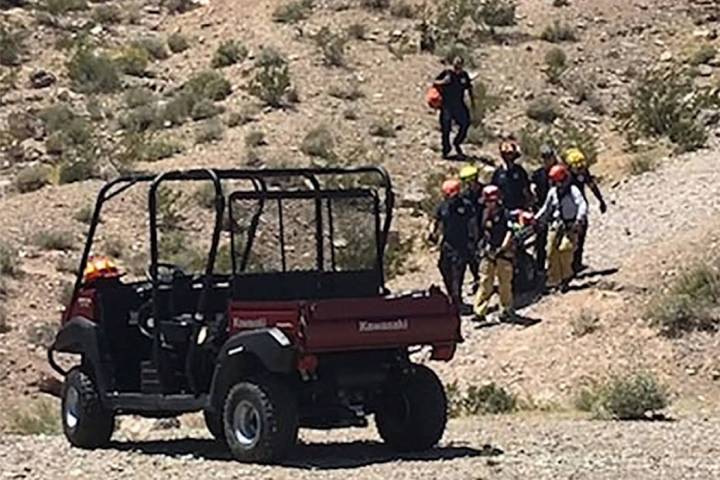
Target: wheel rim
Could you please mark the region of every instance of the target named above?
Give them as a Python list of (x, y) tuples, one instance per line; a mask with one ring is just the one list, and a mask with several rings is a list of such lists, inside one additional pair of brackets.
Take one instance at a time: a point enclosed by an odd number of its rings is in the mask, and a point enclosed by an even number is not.
[(261, 418), (260, 413), (256, 407), (248, 401), (242, 400), (235, 408), (233, 415), (233, 433), (238, 443), (247, 448), (253, 447), (258, 441), (261, 430)]
[(74, 387), (69, 387), (66, 392), (64, 408), (64, 415), (65, 423), (70, 430), (74, 430), (79, 422), (80, 412), (80, 396), (78, 390)]

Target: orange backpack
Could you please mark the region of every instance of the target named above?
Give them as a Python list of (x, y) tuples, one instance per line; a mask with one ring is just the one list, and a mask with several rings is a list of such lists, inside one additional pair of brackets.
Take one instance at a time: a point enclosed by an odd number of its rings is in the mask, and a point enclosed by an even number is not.
[(440, 109), (442, 105), (442, 94), (439, 88), (433, 85), (428, 90), (426, 94), (426, 101), (428, 106), (433, 109)]

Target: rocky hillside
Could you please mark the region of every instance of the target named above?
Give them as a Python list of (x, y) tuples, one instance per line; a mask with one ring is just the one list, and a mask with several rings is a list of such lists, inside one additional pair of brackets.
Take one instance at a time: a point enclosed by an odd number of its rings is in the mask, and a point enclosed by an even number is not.
[[(439, 159), (437, 116), (424, 105), (424, 90), (449, 56), (464, 55), (476, 80), (477, 103), (467, 153), (494, 158), (498, 136), (512, 132), (520, 139), (530, 167), (541, 141), (553, 140), (560, 147), (578, 143), (594, 156), (596, 171), (616, 202), (607, 218), (599, 219), (590, 247), (593, 263), (622, 270), (567, 297), (546, 299), (526, 312), (544, 320), (527, 331), (505, 326), (485, 333), (470, 331), (458, 361), (443, 372), (448, 382), (494, 380), (542, 402), (569, 404), (576, 386), (618, 360), (658, 371), (692, 401), (716, 402), (715, 372), (719, 366), (705, 362), (718, 350), (716, 338), (703, 332), (691, 340), (667, 340), (645, 324), (635, 329), (653, 290), (678, 275), (677, 255), (700, 255), (696, 246), (716, 232), (717, 220), (705, 218), (718, 210), (694, 195), (719, 184), (713, 162), (717, 144), (718, 27), (720, 16), (713, 2), (656, 0), (579, 0), (505, 1), (443, 0), (429, 4), (407, 0), (264, 1), (192, 0), (89, 2), (82, 0), (0, 0), (0, 222), (3, 226), (0, 265), (0, 395), (17, 405), (36, 392), (44, 366), (44, 347), (54, 330), (87, 222), (89, 203), (104, 179), (126, 171), (211, 166), (273, 166), (382, 164), (392, 173), (401, 202), (396, 225), (405, 262), (395, 283), (400, 289), (437, 282), (434, 253), (418, 239), (426, 225), (425, 199), (434, 195), (438, 179), (458, 166)], [(142, 200), (139, 196), (110, 210), (103, 226), (102, 247), (137, 274), (144, 268)], [(180, 205), (164, 212), (185, 222), (190, 233), (202, 232), (202, 192), (185, 191)], [(600, 318), (602, 334), (567, 342), (568, 330), (583, 309)], [(586, 351), (567, 372), (561, 363), (576, 349)], [(688, 160), (680, 151), (711, 148)], [(657, 225), (674, 225), (664, 237)], [(640, 244), (626, 239), (639, 231)], [(674, 355), (681, 348), (693, 361)], [(678, 182), (689, 173), (692, 183)], [(677, 196), (670, 186), (685, 189)]]

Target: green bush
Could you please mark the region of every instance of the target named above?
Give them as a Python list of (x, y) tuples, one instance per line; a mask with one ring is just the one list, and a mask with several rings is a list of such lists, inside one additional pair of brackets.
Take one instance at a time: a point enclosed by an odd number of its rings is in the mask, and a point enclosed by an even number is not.
[(40, 4), (40, 8), (54, 15), (63, 15), (75, 11), (87, 10), (88, 6), (86, 0), (45, 0)]
[(545, 97), (540, 97), (530, 102), (527, 107), (526, 111), (526, 115), (533, 120), (550, 124), (562, 115), (561, 114), (560, 107), (556, 101), (550, 97), (544, 96)]
[(628, 141), (632, 146), (640, 136), (659, 137), (667, 137), (674, 143), (679, 151), (688, 151), (695, 150), (705, 145), (708, 136), (706, 127), (697, 120), (704, 109), (716, 106), (720, 103), (716, 93), (709, 89), (697, 86), (687, 71), (672, 67), (665, 70), (649, 70), (641, 77), (630, 93), (630, 103), (620, 116), (626, 119), (625, 127)]
[(463, 59), (466, 66), (471, 67), (475, 66), (475, 59), (472, 52), (472, 49), (462, 42), (450, 42), (439, 47), (436, 52), (443, 62), (449, 65), (451, 64), (454, 58), (459, 57)]
[(717, 312), (717, 308), (720, 303), (720, 272), (714, 266), (702, 264), (689, 269), (682, 274), (670, 288), (668, 292), (664, 292), (653, 299), (648, 308), (647, 313), (652, 325), (658, 328), (663, 335), (670, 337), (678, 337), (688, 332), (697, 331), (716, 331), (720, 325), (720, 316)]
[(329, 129), (325, 126), (322, 125), (309, 131), (304, 138), (300, 148), (303, 153), (312, 157), (318, 157), (327, 160), (333, 159), (335, 156), (334, 147), (335, 149), (335, 140)]
[(128, 90), (124, 93), (123, 98), (124, 102), (127, 107), (132, 109), (155, 104), (156, 99), (154, 94), (150, 89), (143, 87), (136, 87)]
[(347, 43), (347, 38), (342, 34), (333, 32), (327, 27), (322, 27), (319, 32), (315, 35), (315, 42), (322, 52), (323, 58), (323, 62), (326, 66), (339, 67), (346, 65), (345, 54), (345, 50)]
[(473, 90), (475, 99), (474, 103), (471, 107), (471, 122), (472, 126), (477, 127), (483, 126), (486, 119), (489, 114), (497, 110), (502, 102), (502, 98), (491, 93), (486, 84), (480, 80), (476, 80), (473, 85)]
[(5, 241), (0, 241), (0, 276), (16, 276), (20, 274), (19, 261), (19, 255), (17, 249)]
[(357, 40), (365, 40), (367, 33), (367, 28), (365, 24), (360, 22), (356, 22), (349, 25), (347, 29), (347, 33), (348, 37)]
[(36, 245), (46, 250), (68, 251), (73, 249), (75, 245), (75, 237), (72, 232), (56, 229), (54, 230), (49, 230), (38, 232), (33, 239), (35, 244)]
[(223, 108), (217, 105), (209, 99), (201, 99), (193, 106), (190, 114), (191, 118), (195, 121), (211, 118), (217, 116), (223, 112)]
[(55, 403), (44, 399), (23, 403), (22, 409), (18, 409), (11, 411), (10, 420), (10, 432), (20, 435), (55, 435), (60, 433), (62, 429), (59, 415), (60, 409)]
[(406, 273), (408, 261), (413, 252), (413, 238), (404, 238), (399, 235), (389, 237), (384, 254), (384, 267), (386, 279), (391, 280), (402, 274)]
[(227, 125), (231, 128), (244, 125), (249, 123), (255, 121), (258, 113), (258, 108), (253, 105), (244, 105), (239, 108), (231, 112), (228, 116), (226, 121)]
[(479, 19), (485, 24), (492, 27), (496, 27), (511, 26), (516, 24), (516, 3), (512, 0), (486, 0), (477, 12)]
[(159, 127), (159, 116), (160, 114), (155, 104), (151, 102), (151, 104), (140, 106), (126, 112), (118, 118), (119, 125), (127, 132), (132, 133), (139, 133)]
[(256, 73), (250, 85), (250, 92), (271, 107), (278, 108), (283, 105), (283, 100), (291, 87), (291, 83), (289, 65), (287, 61), (281, 54), (274, 50), (267, 48), (260, 52), (256, 65)]
[(510, 413), (518, 409), (517, 396), (509, 392), (504, 388), (493, 383), (488, 384), (480, 387), (471, 385), (463, 392), (455, 381), (445, 387), (448, 404), (448, 417), (455, 418), (465, 415), (494, 414)]
[(167, 41), (169, 49), (173, 53), (180, 53), (189, 49), (190, 47), (190, 42), (188, 37), (179, 32), (174, 32), (169, 36)]
[(284, 23), (296, 23), (309, 17), (312, 11), (313, 5), (313, 0), (293, 0), (279, 5), (278, 5), (274, 11), (272, 17), (275, 22)]
[(545, 67), (546, 65), (545, 73), (549, 83), (557, 85), (561, 84), (562, 77), (568, 68), (567, 57), (564, 51), (559, 48), (551, 48), (545, 55)]
[(576, 399), (576, 406), (579, 410), (592, 412), (598, 418), (625, 420), (639, 420), (648, 418), (647, 415), (657, 413), (665, 409), (669, 404), (669, 398), (667, 388), (661, 385), (653, 375), (641, 372), (613, 378), (608, 382), (591, 386), (580, 391)]
[(52, 176), (53, 170), (49, 165), (39, 164), (23, 168), (23, 169), (18, 172), (14, 181), (15, 188), (21, 193), (27, 193), (36, 191), (52, 183)]
[(248, 54), (248, 49), (238, 42), (233, 40), (227, 40), (219, 45), (213, 56), (211, 64), (213, 68), (221, 68), (235, 64), (245, 59)]
[(92, 16), (93, 21), (100, 24), (116, 24), (122, 22), (122, 11), (117, 5), (111, 4), (102, 4), (97, 6), (93, 9)]
[(169, 158), (183, 151), (182, 146), (175, 142), (169, 140), (157, 139), (152, 139), (140, 144), (142, 149), (138, 152), (137, 161), (153, 162)]
[(78, 209), (73, 216), (74, 219), (79, 222), (88, 225), (91, 223), (94, 212), (94, 205), (87, 204)]
[(73, 55), (67, 65), (69, 77), (75, 90), (82, 93), (112, 93), (120, 87), (120, 80), (116, 64), (106, 55), (101, 53), (96, 53), (89, 49), (85, 48), (79, 48)]
[(555, 20), (552, 24), (547, 26), (543, 31), (540, 38), (545, 41), (553, 43), (566, 42), (573, 42), (577, 40), (577, 35), (575, 30), (571, 25)]
[(263, 131), (257, 130), (252, 130), (246, 134), (245, 139), (245, 143), (246, 147), (252, 148), (261, 146), (266, 144), (265, 135)]
[(708, 44), (704, 44), (697, 49), (692, 55), (689, 60), (689, 63), (694, 66), (698, 66), (704, 64), (706, 64), (713, 60), (717, 55), (717, 48), (712, 45)]
[(59, 169), (59, 184), (68, 184), (83, 181), (94, 178), (97, 178), (98, 174), (97, 169), (97, 164), (95, 159), (81, 154), (63, 160)]
[(585, 155), (589, 166), (597, 162), (598, 154), (597, 135), (593, 132), (589, 126), (583, 125), (579, 126), (569, 121), (563, 120), (555, 132), (553, 143), (558, 147), (559, 151), (563, 152), (570, 148), (579, 148)]
[(156, 60), (164, 60), (169, 58), (169, 53), (166, 44), (161, 38), (154, 36), (146, 36), (140, 38), (133, 42), (133, 46), (143, 49), (147, 52), (149, 56)]
[(162, 123), (164, 124), (168, 122), (172, 125), (182, 125), (190, 115), (195, 104), (199, 101), (199, 97), (195, 94), (191, 92), (181, 90), (181, 91), (177, 93), (160, 109), (159, 116)]
[(395, 128), (392, 123), (388, 120), (384, 118), (380, 118), (373, 121), (370, 126), (369, 133), (371, 136), (385, 138), (392, 138), (396, 136)]
[(11, 30), (8, 26), (0, 25), (0, 65), (7, 66), (16, 66), (20, 64), (22, 56), (26, 50), (24, 39), (25, 39), (25, 34), (21, 31)]
[(225, 99), (231, 94), (232, 90), (230, 82), (219, 72), (212, 70), (208, 70), (194, 75), (183, 85), (182, 89), (200, 98), (204, 98), (216, 101), (221, 101)]
[(124, 74), (140, 77), (148, 76), (148, 68), (150, 61), (150, 54), (143, 48), (135, 45), (131, 45), (122, 49), (119, 56), (115, 59), (118, 67)]
[(358, 81), (349, 81), (344, 83), (331, 85), (328, 90), (328, 94), (333, 97), (344, 100), (353, 101), (364, 97), (365, 96), (364, 92), (360, 88)]
[(195, 138), (196, 144), (203, 144), (221, 140), (223, 138), (224, 132), (223, 124), (215, 119), (210, 119), (198, 127)]

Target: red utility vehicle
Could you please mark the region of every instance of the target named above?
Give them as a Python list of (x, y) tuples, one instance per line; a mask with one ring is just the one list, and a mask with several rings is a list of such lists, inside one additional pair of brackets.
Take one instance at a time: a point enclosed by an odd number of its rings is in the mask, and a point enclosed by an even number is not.
[[(446, 397), (442, 384), (429, 368), (409, 360), (412, 348), (429, 346), (432, 359), (448, 361), (453, 357), (460, 334), (458, 311), (438, 288), (395, 295), (386, 290), (382, 259), (388, 242), (394, 198), (389, 176), (380, 168), (366, 167), (349, 169), (195, 170), (123, 177), (105, 185), (99, 194), (71, 300), (48, 356), (51, 366), (65, 378), (62, 397), (62, 418), (65, 435), (73, 445), (92, 449), (110, 442), (116, 414), (162, 417), (203, 410), (209, 431), (241, 461), (272, 462), (283, 460), (296, 441), (298, 428), (331, 428), (367, 425), (367, 416), (373, 415), (379, 433), (389, 446), (404, 452), (431, 448), (441, 439), (446, 423)], [(170, 182), (207, 182), (214, 187), (214, 223), (203, 273), (186, 274), (181, 267), (162, 261), (159, 246), (158, 188)], [(103, 205), (126, 190), (148, 185), (149, 265), (146, 280), (126, 283), (113, 263), (90, 256)], [(66, 371), (55, 360), (55, 351), (80, 355), (78, 365)], [(229, 253), (230, 273), (215, 273), (222, 251)], [(243, 186), (225, 195), (224, 188)]]

